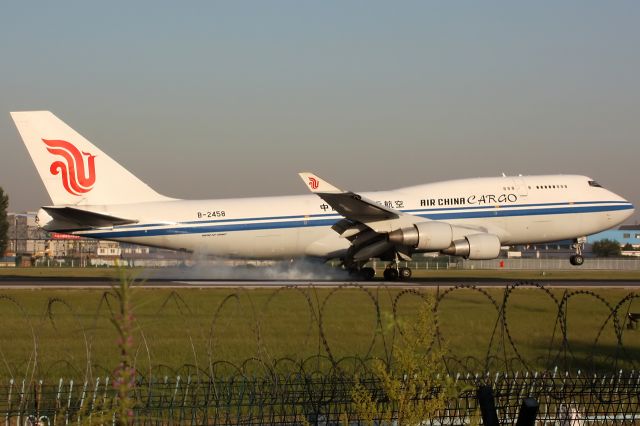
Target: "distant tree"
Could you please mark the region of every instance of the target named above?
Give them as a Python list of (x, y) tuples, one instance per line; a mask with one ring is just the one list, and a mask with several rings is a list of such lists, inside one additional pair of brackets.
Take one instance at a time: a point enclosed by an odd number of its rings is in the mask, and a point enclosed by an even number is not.
[(619, 256), (621, 253), (621, 248), (619, 242), (615, 240), (603, 239), (604, 240), (596, 241), (592, 246), (592, 251), (596, 256), (600, 257)]
[(9, 224), (7, 219), (8, 201), (8, 196), (4, 192), (3, 188), (0, 186), (0, 257), (4, 256), (9, 241), (8, 236)]
[(635, 250), (633, 246), (629, 243), (627, 243), (622, 247), (622, 251), (633, 251)]

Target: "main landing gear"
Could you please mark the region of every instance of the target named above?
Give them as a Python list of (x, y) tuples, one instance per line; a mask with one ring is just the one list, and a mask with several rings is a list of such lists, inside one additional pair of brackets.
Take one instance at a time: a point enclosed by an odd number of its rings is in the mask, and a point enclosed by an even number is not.
[(581, 266), (584, 262), (583, 252), (586, 241), (586, 237), (579, 237), (574, 241), (573, 247), (576, 251), (576, 254), (570, 257), (570, 261), (571, 265), (577, 266)]
[[(383, 273), (383, 276), (386, 281), (407, 280), (412, 277), (412, 270), (407, 267), (399, 267), (398, 263), (401, 257), (404, 261), (411, 258), (407, 255), (403, 255), (402, 253), (395, 252), (380, 258), (390, 262), (386, 267)], [(354, 278), (367, 281), (373, 280), (375, 278), (376, 272), (374, 268), (365, 266), (369, 259), (357, 261), (346, 259), (343, 264)]]
[(361, 262), (360, 264), (355, 264), (348, 268), (349, 273), (354, 279), (359, 280), (370, 281), (374, 279), (376, 274), (375, 269), (370, 267), (364, 267)]
[[(407, 267), (398, 267), (397, 263), (390, 263), (384, 270), (383, 276), (386, 281), (407, 280), (411, 278), (412, 274), (412, 270)], [(374, 268), (368, 267), (362, 267), (359, 269), (354, 268), (349, 271), (354, 278), (370, 281), (374, 279), (376, 274)]]
[(368, 267), (364, 267), (360, 269), (359, 273), (363, 280), (369, 281), (373, 280), (375, 276), (375, 272), (374, 268)]
[(386, 281), (405, 280), (411, 278), (412, 272), (410, 268), (406, 267), (398, 267), (397, 263), (394, 263), (387, 265), (383, 274)]

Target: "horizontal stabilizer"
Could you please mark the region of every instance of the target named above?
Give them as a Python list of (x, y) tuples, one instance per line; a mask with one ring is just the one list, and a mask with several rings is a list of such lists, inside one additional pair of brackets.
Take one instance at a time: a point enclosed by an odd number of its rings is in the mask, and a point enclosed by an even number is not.
[(129, 219), (121, 218), (71, 207), (44, 207), (42, 208), (55, 220), (71, 224), (78, 225), (78, 229), (86, 229), (131, 224), (136, 223), (139, 221)]

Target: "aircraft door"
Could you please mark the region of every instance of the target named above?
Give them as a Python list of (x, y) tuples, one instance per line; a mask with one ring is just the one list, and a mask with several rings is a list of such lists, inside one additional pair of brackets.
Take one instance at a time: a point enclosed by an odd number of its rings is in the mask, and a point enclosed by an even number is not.
[(513, 178), (515, 190), (517, 195), (520, 197), (524, 197), (528, 196), (528, 188), (527, 184), (522, 176), (518, 176)]

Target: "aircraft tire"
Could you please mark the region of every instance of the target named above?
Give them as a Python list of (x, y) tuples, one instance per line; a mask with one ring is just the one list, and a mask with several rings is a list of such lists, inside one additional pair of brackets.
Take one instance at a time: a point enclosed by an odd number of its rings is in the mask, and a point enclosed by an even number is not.
[(386, 268), (384, 272), (384, 276), (385, 280), (390, 281), (394, 281), (398, 279), (399, 275), (399, 273), (397, 269), (393, 268)]
[(584, 261), (584, 257), (581, 255), (572, 255), (570, 258), (570, 263), (575, 266), (579, 266), (583, 265)]
[(364, 267), (360, 269), (360, 274), (363, 280), (368, 281), (373, 280), (376, 274), (374, 269), (370, 267)]
[(401, 280), (406, 280), (410, 279), (412, 275), (412, 271), (411, 269), (407, 267), (404, 267), (399, 269), (399, 276)]

